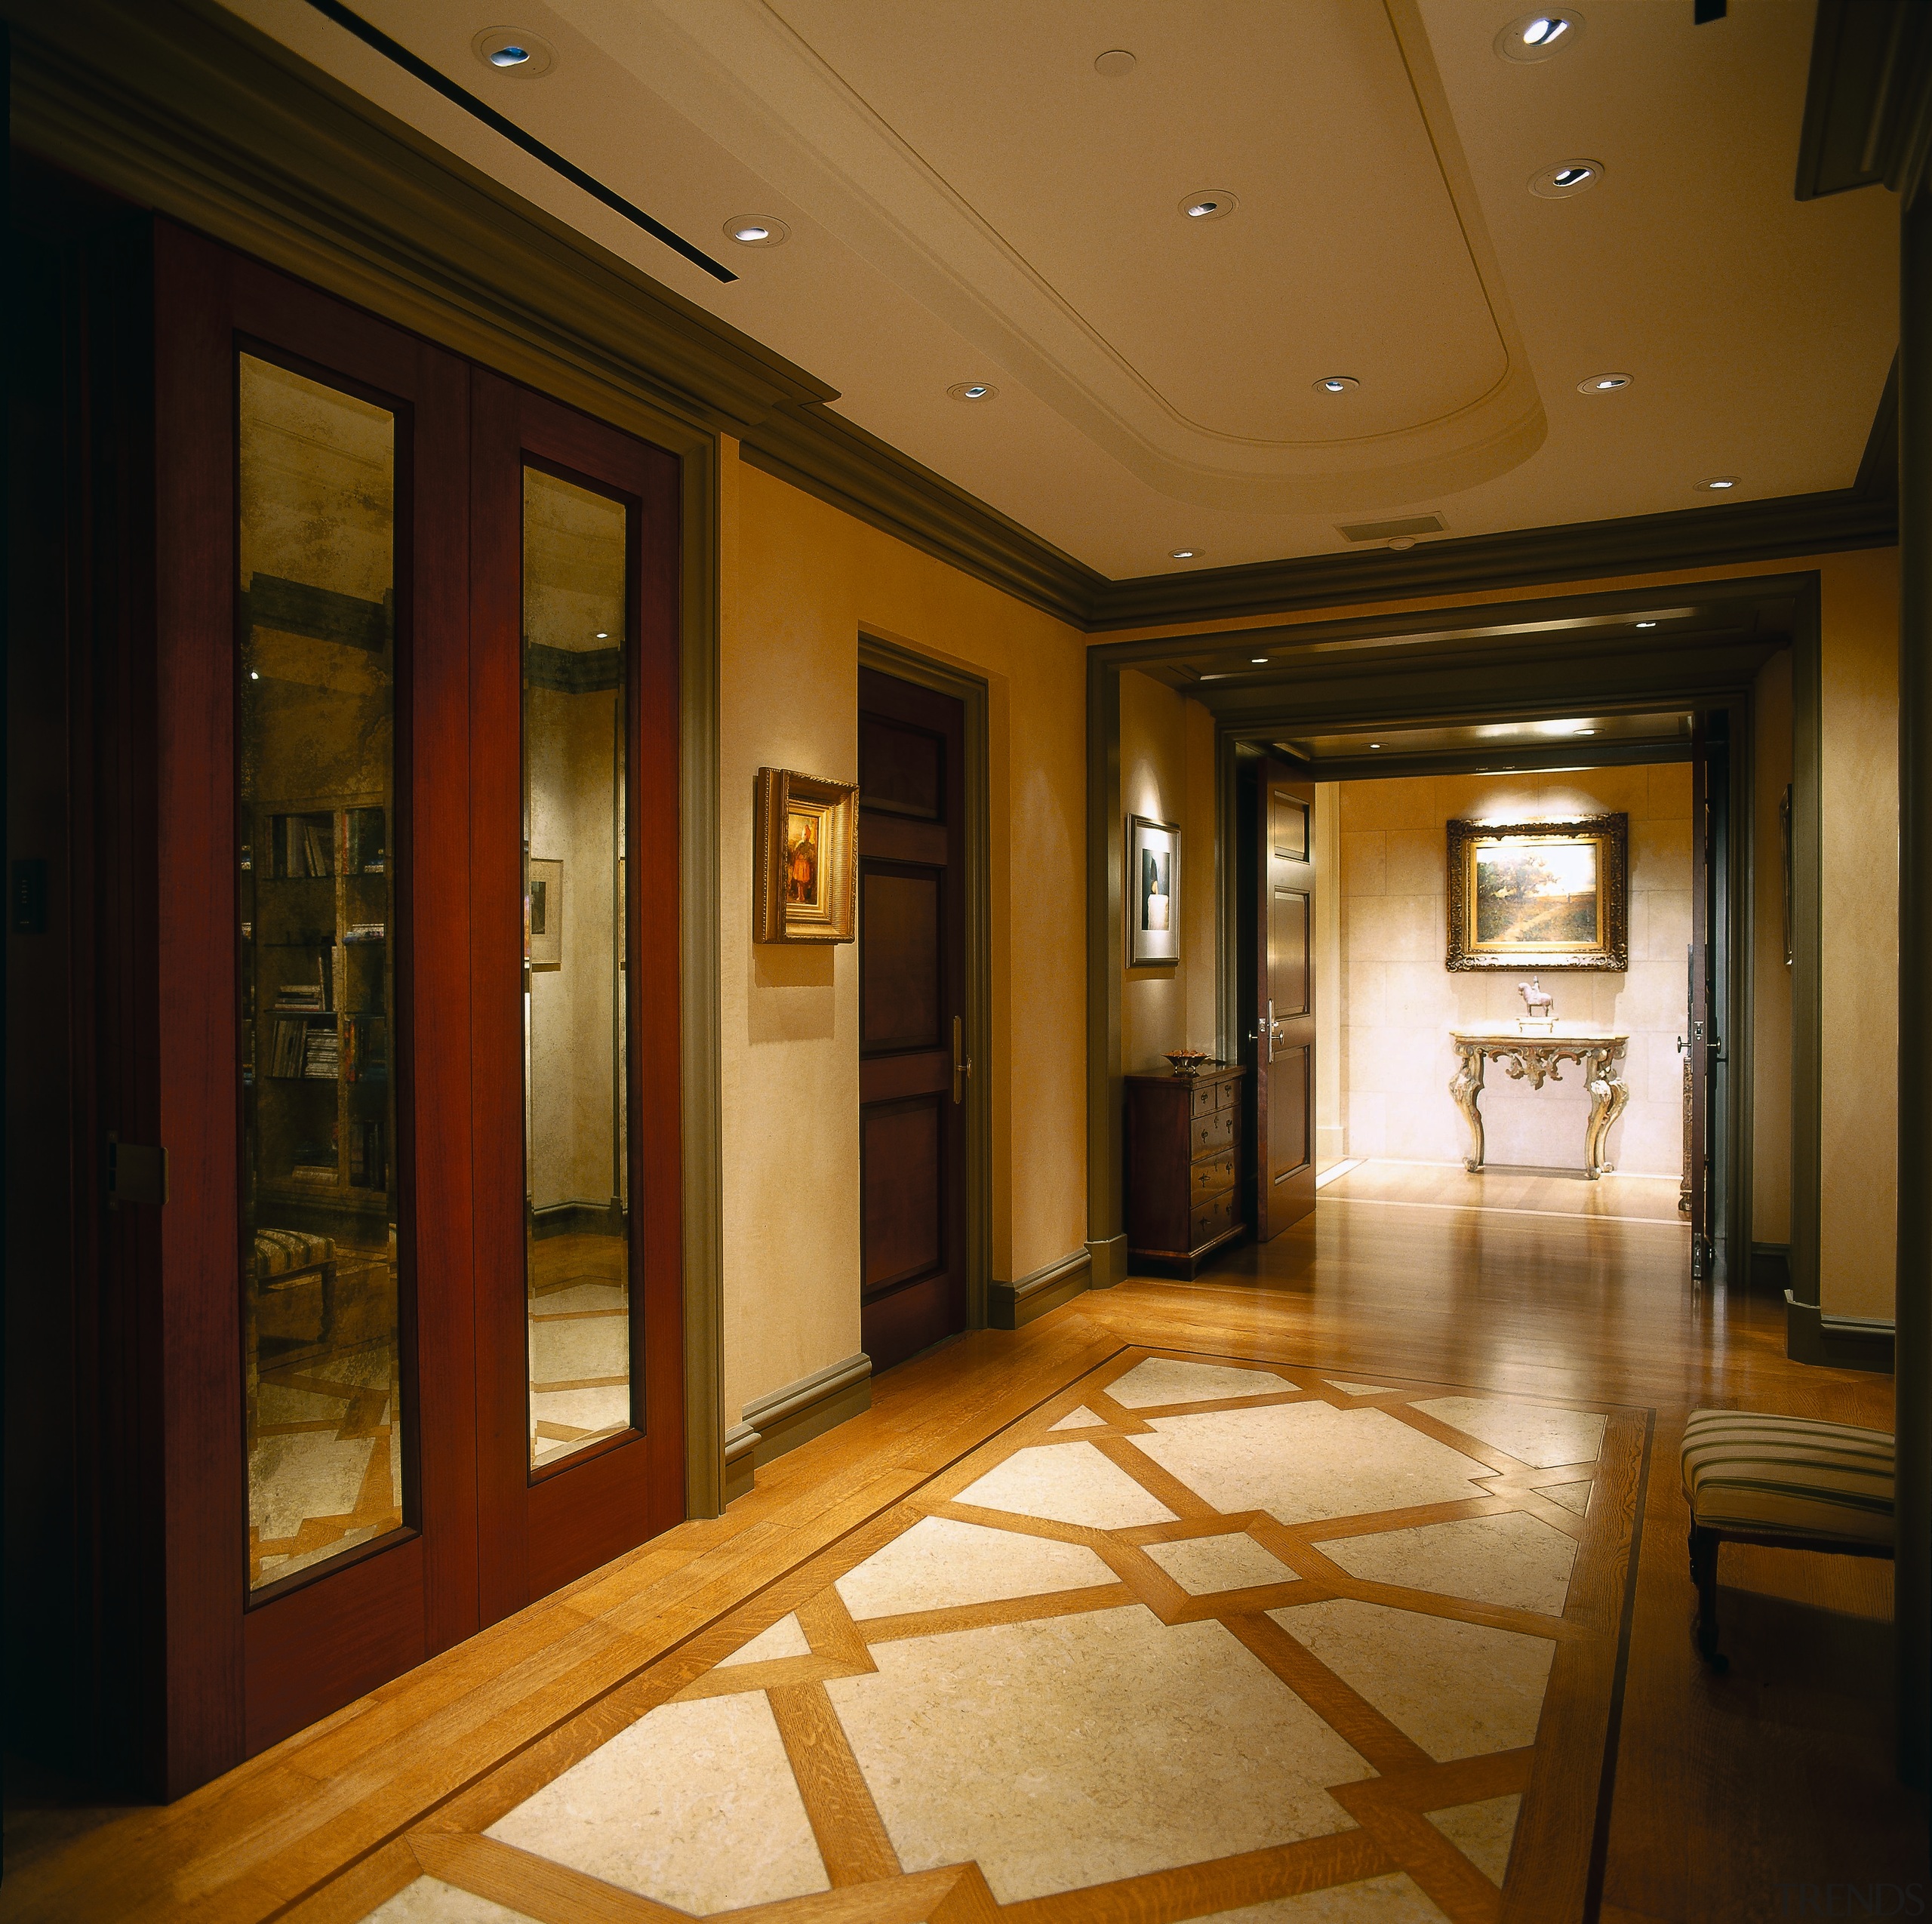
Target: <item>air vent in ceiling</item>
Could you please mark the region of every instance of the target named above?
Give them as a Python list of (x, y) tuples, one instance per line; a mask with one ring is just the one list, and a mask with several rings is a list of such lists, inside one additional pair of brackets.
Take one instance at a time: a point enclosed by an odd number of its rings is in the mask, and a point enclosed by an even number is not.
[(1351, 542), (1371, 542), (1442, 532), (1444, 525), (1438, 516), (1430, 515), (1371, 523), (1339, 525), (1337, 531)]

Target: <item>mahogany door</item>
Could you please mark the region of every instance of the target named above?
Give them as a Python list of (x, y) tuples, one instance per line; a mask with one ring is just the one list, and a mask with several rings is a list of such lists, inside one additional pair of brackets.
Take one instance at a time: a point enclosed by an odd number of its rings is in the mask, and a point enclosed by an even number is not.
[(681, 1520), (684, 1514), (678, 1052), (677, 460), (660, 450), (478, 369), (473, 375), (472, 642), (473, 1092), (480, 1128), (475, 1141), (481, 1618), (493, 1622)]
[(1710, 1121), (1712, 993), (1712, 890), (1715, 866), (1712, 858), (1713, 770), (1707, 717), (1700, 714), (1694, 725), (1691, 803), (1692, 882), (1690, 940), (1687, 947), (1686, 1028), (1683, 1045), (1687, 1073), (1684, 1124), (1684, 1197), (1691, 1231), (1690, 1259), (1693, 1279), (1710, 1279), (1713, 1269), (1713, 1184), (1711, 1179)]
[(967, 1326), (965, 1079), (971, 1072), (964, 1026), (964, 703), (878, 671), (860, 670), (859, 690), (859, 960), (860, 975), (861, 1341), (876, 1370), (885, 1369)]
[(1263, 761), (1254, 788), (1255, 842), (1257, 849), (1256, 1068), (1255, 1071), (1256, 1239), (1266, 1241), (1310, 1213), (1315, 1207), (1315, 991), (1312, 945), (1316, 878), (1312, 833), (1314, 783), (1278, 762)]

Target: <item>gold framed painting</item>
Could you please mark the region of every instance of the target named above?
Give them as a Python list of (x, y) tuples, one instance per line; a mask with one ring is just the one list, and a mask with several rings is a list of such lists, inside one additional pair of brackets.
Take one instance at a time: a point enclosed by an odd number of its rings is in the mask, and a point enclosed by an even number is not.
[(1176, 964), (1180, 960), (1180, 826), (1136, 814), (1128, 816), (1126, 839), (1127, 870), (1125, 896), (1128, 919), (1128, 962), (1130, 968)]
[(528, 863), (528, 891), (525, 898), (527, 954), (532, 970), (557, 970), (561, 967), (561, 934), (563, 916), (563, 862), (559, 859), (531, 858)]
[(1447, 967), (1451, 970), (1542, 968), (1620, 971), (1628, 968), (1628, 816), (1617, 814), (1564, 821), (1498, 823), (1451, 820), (1447, 824)]
[(857, 785), (816, 778), (790, 770), (764, 768), (758, 773), (755, 848), (758, 941), (773, 943), (844, 942), (856, 935), (857, 792)]

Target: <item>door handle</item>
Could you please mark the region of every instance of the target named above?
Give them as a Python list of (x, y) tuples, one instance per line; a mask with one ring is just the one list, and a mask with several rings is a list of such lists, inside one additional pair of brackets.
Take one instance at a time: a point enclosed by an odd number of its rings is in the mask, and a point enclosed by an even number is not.
[(963, 1103), (964, 1084), (972, 1072), (972, 1063), (963, 1052), (963, 1023), (961, 1017), (954, 1016), (952, 1025), (953, 1062), (952, 1066), (952, 1098), (955, 1105)]

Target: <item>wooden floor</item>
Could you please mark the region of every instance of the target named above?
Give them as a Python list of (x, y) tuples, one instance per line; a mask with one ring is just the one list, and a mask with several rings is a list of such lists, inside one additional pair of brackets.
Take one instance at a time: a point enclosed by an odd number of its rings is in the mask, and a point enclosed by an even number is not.
[(685, 1525), (165, 1810), (133, 1812), (75, 1838), (78, 1814), (15, 1812), (0, 1919), (337, 1919), (355, 1916), (361, 1879), (372, 1904), (391, 1888), (405, 1830), (435, 1824), (477, 1781), (834, 1541), (858, 1528), (1072, 1379), (1130, 1343), (1647, 1407), (1655, 1411), (1635, 1603), (1599, 1889), (1608, 1924), (1801, 1916), (1790, 1886), (1925, 1886), (1926, 1804), (1897, 1787), (1891, 1769), (1889, 1565), (1727, 1547), (1723, 1568), (1727, 1677), (1706, 1676), (1693, 1654), (1676, 1447), (1687, 1411), (1706, 1403), (1747, 1406), (1890, 1427), (1890, 1378), (1794, 1365), (1783, 1357), (1782, 1306), (1690, 1288), (1675, 1225), (1345, 1200), (1324, 1193), (1315, 1216), (1262, 1248), (1242, 1248), (1193, 1283), (1137, 1280), (1076, 1301), (1018, 1333), (976, 1332), (878, 1379), (869, 1412), (772, 1464), (723, 1519)]
[(1681, 1185), (1676, 1178), (1612, 1174), (1593, 1182), (1579, 1172), (1487, 1168), (1472, 1174), (1458, 1163), (1432, 1163), (1377, 1159), (1346, 1162), (1324, 1173), (1319, 1185), (1324, 1198), (1570, 1216), (1589, 1216), (1683, 1224), (1687, 1221), (1678, 1208)]

